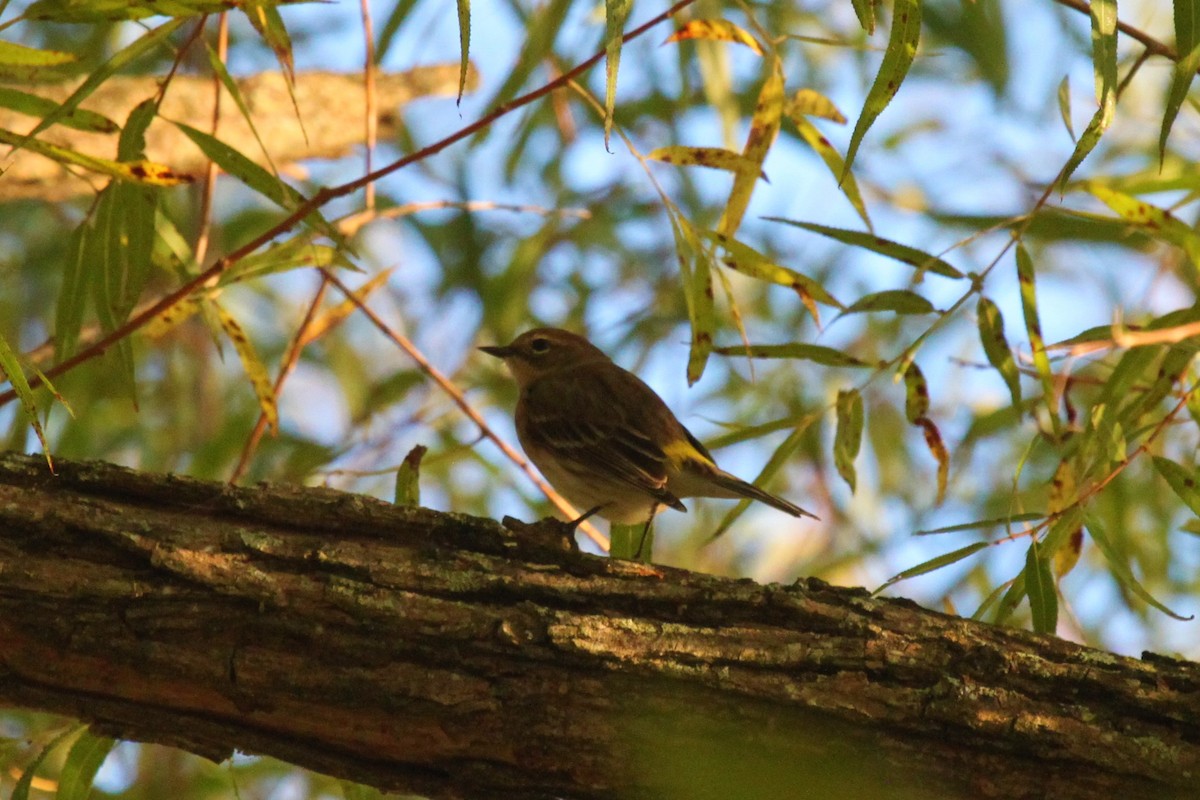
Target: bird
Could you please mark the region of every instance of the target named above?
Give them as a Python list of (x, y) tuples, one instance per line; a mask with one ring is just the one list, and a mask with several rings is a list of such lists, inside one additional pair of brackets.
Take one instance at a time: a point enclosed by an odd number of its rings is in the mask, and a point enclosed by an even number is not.
[(745, 498), (758, 501), (793, 516), (818, 519), (815, 515), (720, 468), (704, 445), (678, 420), (663, 400), (639, 377), (618, 365), (584, 337), (562, 329), (542, 326), (522, 333), (508, 345), (479, 347), (483, 352), (503, 360), (519, 387), (519, 397), (515, 412), (516, 433), (525, 452), (557, 491), (578, 508), (589, 510), (576, 523), (594, 513), (618, 525), (649, 524), (657, 512), (665, 507), (687, 512), (681, 498)]

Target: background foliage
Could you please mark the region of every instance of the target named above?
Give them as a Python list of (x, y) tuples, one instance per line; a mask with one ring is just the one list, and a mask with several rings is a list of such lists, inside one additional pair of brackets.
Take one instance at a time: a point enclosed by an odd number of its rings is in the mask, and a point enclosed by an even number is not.
[[(986, 620), (1035, 627), (1123, 653), (1149, 649), (1200, 658), (1194, 620), (1200, 584), (1196, 369), (1200, 120), (1192, 79), (1200, 62), (1200, 2), (1122, 2), (1107, 0), (939, 0), (683, 3), (678, 15), (619, 46), (615, 37), (664, 12), (663, 4), (541, 2), (379, 2), (368, 6), (246, 3), (222, 20), (217, 3), (41, 2), (0, 4), (0, 75), (8, 84), (90, 76), (76, 98), (120, 74), (176, 75), (320, 68), (361, 71), (368, 40), (379, 71), (470, 57), (483, 77), (474, 93), (386, 110), (395, 125), (370, 149), (373, 168), (416, 153), (605, 50), (609, 61), (365, 187), (363, 153), (274, 173), (214, 144), (206, 118), (187, 120), (191, 137), (228, 175), (175, 188), (170, 171), (65, 202), (17, 201), (0, 204), (0, 364), (16, 385), (50, 370), (58, 395), (32, 390), (49, 453), (214, 478), (319, 483), (391, 497), (399, 464), (415, 444), (429, 447), (419, 470), (422, 503), (492, 516), (550, 514), (550, 504), (492, 440), (512, 441), (513, 385), (474, 345), (501, 342), (538, 323), (583, 330), (624, 365), (642, 373), (728, 468), (816, 511), (820, 524), (709, 500), (659, 519), (654, 560), (701, 570), (785, 581), (801, 574), (874, 588), (901, 576), (887, 591)], [(249, 769), (241, 791), (269, 795), (293, 779), (314, 795), (335, 788), (255, 760), (219, 771), (136, 747), (105, 767), (105, 788), (147, 793), (160, 769), (219, 784)], [(124, 131), (94, 180), (130, 176), (154, 103), (115, 123)], [(34, 715), (9, 714), (0, 727), (22, 765), (62, 727)], [(2, 140), (35, 151), (46, 122), (61, 124), (72, 101), (50, 111), (5, 94), (0, 105), (29, 111), (28, 125)], [(38, 447), (29, 416), (10, 392), (0, 413), (9, 449)], [(172, 310), (124, 334), (121, 325), (164, 297)], [(251, 436), (262, 413), (279, 415), (277, 435)], [(269, 387), (302, 341), (294, 371), (277, 392)], [(380, 325), (345, 298), (337, 284), (356, 289)], [(470, 419), (445, 388), (455, 386), (485, 424)], [(229, 26), (228, 52), (216, 45), (220, 25)], [(102, 356), (91, 344), (117, 330)], [(74, 352), (82, 363), (54, 373)]]

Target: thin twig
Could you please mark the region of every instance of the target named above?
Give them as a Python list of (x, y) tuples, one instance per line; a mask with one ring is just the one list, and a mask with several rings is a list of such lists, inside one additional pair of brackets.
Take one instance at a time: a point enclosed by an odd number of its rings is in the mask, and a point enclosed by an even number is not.
[[(310, 214), (332, 200), (352, 193), (363, 187), (411, 164), (425, 159), (493, 124), (497, 120), (567, 84), (605, 58), (606, 49), (602, 49), (572, 69), (540, 87), (494, 109), (483, 117), (436, 142), (397, 160), (371, 173), (339, 186), (319, 190), (314, 196), (300, 204), (292, 213), (259, 235), (216, 261), (212, 265), (177, 289), (169, 293), (88, 347), (48, 369), (41, 375), (36, 374), (28, 377), (30, 389), (42, 385), (43, 376), (53, 378), (104, 353), (107, 349), (221, 274), (233, 265), (301, 222)], [(638, 37), (692, 3), (696, 0), (679, 0), (669, 8), (646, 23), (624, 35), (622, 41), (627, 42)], [(0, 394), (0, 407), (18, 398), (14, 389)]]
[[(377, 139), (377, 106), (375, 50), (373, 21), (370, 9), (370, 0), (361, 0), (361, 11), (365, 44), (364, 71), (365, 97), (365, 172), (369, 174), (372, 170), (373, 155)], [(373, 182), (366, 184), (364, 205), (367, 211), (374, 211), (376, 198), (376, 185)]]
[[(194, 257), (196, 264), (203, 263), (211, 240), (212, 222), (212, 207), (218, 171), (215, 161), (208, 159), (202, 184), (199, 217), (199, 230), (194, 248)], [(214, 71), (212, 78), (214, 86), (214, 100), (212, 110), (211, 133), (215, 139), (218, 134), (223, 92), (223, 88), (220, 76)], [(228, 14), (223, 12), (218, 15), (217, 48), (217, 58), (223, 64), (227, 63), (228, 47)]]
[[(390, 340), (408, 355), (422, 372), (435, 382), (479, 429), (482, 435), (495, 443), (508, 458), (522, 470), (568, 519), (578, 519), (581, 513), (537, 475), (528, 461), (494, 432), (478, 412), (472, 407), (458, 387), (429, 361), (411, 341), (394, 330), (376, 314), (333, 274), (324, 268), (319, 268), (325, 278), (337, 288)], [(608, 551), (608, 539), (588, 522), (584, 521), (578, 527), (601, 549)]]

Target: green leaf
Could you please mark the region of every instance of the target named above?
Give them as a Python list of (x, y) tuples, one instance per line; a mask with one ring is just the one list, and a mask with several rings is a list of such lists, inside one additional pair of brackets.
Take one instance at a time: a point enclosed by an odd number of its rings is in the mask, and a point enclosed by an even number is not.
[(1184, 501), (1193, 514), (1200, 518), (1200, 488), (1198, 488), (1195, 470), (1189, 470), (1177, 463), (1164, 457), (1154, 456), (1152, 460), (1155, 468), (1166, 481), (1179, 498)]
[[(44, 67), (55, 66), (73, 62), (79, 60), (77, 55), (65, 52), (36, 49), (12, 42), (0, 40), (0, 65), (19, 67)], [(25, 12), (28, 16), (29, 9)]]
[(821, 284), (809, 277), (778, 264), (768, 257), (751, 247), (733, 238), (714, 231), (698, 231), (700, 236), (714, 243), (724, 251), (725, 256), (722, 260), (727, 267), (753, 278), (788, 287), (803, 295), (807, 295), (817, 302), (841, 309), (845, 307), (826, 290)]
[(53, 465), (48, 444), (39, 419), (38, 411), (33, 393), (16, 354), (3, 336), (0, 336), (0, 375), (10, 383), (21, 403), (23, 409), (41, 444), (51, 471), (53, 472)]
[(1073, 127), (1071, 115), (1071, 105), (1069, 75), (1065, 75), (1059, 85), (1057, 93), (1057, 97), (1060, 114), (1064, 124), (1064, 126), (1073, 142), (1077, 140)]
[(910, 568), (906, 569), (890, 578), (872, 593), (878, 594), (897, 582), (938, 570), (962, 560), (990, 546), (990, 542), (983, 541), (974, 543), (950, 552), (941, 555)]
[(249, 0), (243, 4), (242, 10), (251, 24), (274, 53), (285, 77), (290, 93), (295, 81), (295, 72), (291, 40), (278, 8), (278, 0)]
[(916, 531), (914, 535), (930, 535), (999, 527), (1003, 526), (1007, 527), (1013, 523), (1033, 521), (1043, 519), (1046, 514), (1039, 512), (1029, 512), (1002, 517), (957, 524), (933, 529), (927, 529)]
[(1021, 406), (1020, 374), (1010, 347), (1005, 336), (1003, 316), (996, 304), (987, 297), (981, 297), (977, 305), (978, 328), (981, 343), (989, 362), (1001, 375), (1009, 389), (1014, 409)]
[(829, 347), (804, 343), (791, 343), (778, 345), (759, 345), (720, 347), (713, 348), (714, 353), (729, 356), (747, 356), (755, 358), (786, 358), (810, 361), (827, 366), (836, 367), (868, 368), (873, 366), (841, 351)]
[(904, 315), (910, 315), (934, 313), (938, 310), (924, 297), (914, 292), (907, 290), (885, 290), (863, 296), (845, 309), (842, 315), (857, 313), (886, 311)]
[[(606, 76), (604, 138), (607, 150), (612, 129), (618, 71), (623, 41), (624, 26), (632, 5), (632, 0), (605, 0), (606, 24)], [(463, 69), (464, 78), (466, 69), (466, 59), (464, 54)]]
[(30, 764), (26, 766), (21, 776), (16, 782), (9, 800), (29, 800), (29, 794), (33, 780), (37, 771), (47, 756), (66, 740), (86, 729), (86, 725), (75, 725), (58, 735), (46, 745)]
[(421, 445), (415, 445), (407, 454), (397, 472), (394, 496), (394, 504), (406, 506), (420, 506), (419, 474), (420, 463), (428, 448)]
[(88, 97), (107, 79), (134, 61), (160, 46), (165, 46), (168, 38), (184, 24), (184, 19), (173, 19), (151, 30), (115, 54), (107, 61), (92, 71), (79, 87), (53, 111), (48, 114), (20, 141), (14, 144), (14, 151), (25, 146), (39, 134), (76, 110), (82, 101)]
[(1170, 131), (1200, 66), (1200, 0), (1174, 0), (1175, 47), (1181, 58), (1175, 62), (1171, 82), (1167, 93), (1159, 140), (1160, 168), (1165, 157), (1166, 145)]
[(1193, 269), (1200, 266), (1200, 234), (1189, 225), (1176, 217), (1169, 211), (1153, 205), (1139, 198), (1112, 189), (1097, 181), (1089, 181), (1083, 184), (1083, 188), (1106, 204), (1128, 222), (1138, 226), (1154, 238), (1171, 243), (1186, 252)]
[(1084, 520), (1089, 533), (1109, 564), (1112, 573), (1124, 587), (1148, 604), (1176, 620), (1187, 621), (1194, 619), (1194, 615), (1183, 616), (1173, 611), (1154, 598), (1136, 579), (1125, 560), (1120, 558), (1112, 542), (1099, 519), (1093, 514), (1088, 514)]
[(275, 170), (272, 158), (262, 139), (240, 88), (221, 59), (219, 54), (206, 40), (205, 44), (209, 65), (237, 106), (241, 115), (257, 142), (266, 162)]
[(963, 273), (943, 260), (917, 249), (872, 234), (776, 217), (764, 217), (770, 221), (780, 222), (805, 229), (847, 244), (865, 249), (912, 266), (921, 273), (928, 271), (945, 277), (957, 279), (964, 277)]
[(910, 424), (917, 424), (919, 420), (927, 416), (930, 404), (928, 384), (921, 371), (915, 362), (910, 362), (905, 370), (904, 379), (906, 398), (905, 406), (907, 419)]
[(852, 6), (864, 31), (869, 35), (873, 35), (875, 28), (875, 4), (876, 0), (852, 0)]
[(755, 161), (743, 154), (723, 148), (679, 145), (671, 145), (655, 149), (644, 156), (648, 159), (679, 166), (694, 166), (730, 172), (736, 175), (744, 171), (753, 170), (756, 176), (766, 178), (761, 171), (761, 163)]
[(1023, 313), (1026, 329), (1030, 342), (1032, 357), (1042, 384), (1044, 400), (1056, 432), (1060, 426), (1053, 375), (1041, 330), (1037, 303), (1035, 270), (1031, 259), (1023, 244), (1017, 244), (1016, 261)]
[[(47, 98), (21, 91), (11, 87), (0, 86), (0, 107), (7, 108), (29, 116), (43, 117), (56, 111), (60, 104)], [(81, 108), (77, 108), (61, 117), (57, 123), (76, 130), (111, 134), (117, 132), (120, 128), (116, 123), (101, 114)]]
[(873, 83), (853, 132), (847, 154), (843, 177), (848, 173), (864, 136), (879, 115), (887, 106), (895, 95), (908, 72), (917, 52), (921, 27), (921, 0), (894, 0), (892, 26), (888, 45), (879, 71)]
[(460, 105), (464, 92), (467, 79), (470, 69), (469, 51), (470, 39), (470, 0), (457, 0), (457, 10), (460, 45), (460, 66), (459, 81), (456, 102)]
[(71, 747), (58, 778), (58, 790), (55, 800), (87, 800), (91, 792), (94, 777), (117, 742), (114, 739), (96, 736), (85, 729)]
[(1094, 148), (1111, 122), (1115, 112), (1117, 84), (1117, 0), (1093, 0), (1089, 5), (1092, 23), (1093, 60), (1097, 99), (1100, 106), (1078, 141), (1075, 149), (1062, 171), (1060, 186), (1065, 187), (1067, 180), (1079, 165)]
[(864, 425), (864, 416), (863, 403), (860, 393), (855, 389), (839, 391), (836, 404), (837, 424), (834, 445), (835, 464), (839, 474), (848, 485), (853, 493), (856, 488), (856, 473), (854, 463), (860, 449)]
[(239, 151), (209, 134), (180, 122), (173, 123), (209, 158), (226, 172), (285, 209), (294, 210), (305, 200), (297, 190), (249, 159)]
[(1026, 577), (1026, 594), (1029, 600), (1034, 631), (1038, 633), (1054, 634), (1057, 626), (1057, 593), (1048, 559), (1040, 556), (1037, 538), (1032, 536), (1026, 558), (1024, 573)]
[(60, 146), (28, 137), (0, 128), (0, 143), (12, 145), (14, 149), (21, 148), (67, 165), (76, 166), (126, 182), (160, 186), (173, 186), (192, 182), (191, 176), (176, 173), (166, 165), (143, 160), (126, 162), (114, 161), (85, 154)]

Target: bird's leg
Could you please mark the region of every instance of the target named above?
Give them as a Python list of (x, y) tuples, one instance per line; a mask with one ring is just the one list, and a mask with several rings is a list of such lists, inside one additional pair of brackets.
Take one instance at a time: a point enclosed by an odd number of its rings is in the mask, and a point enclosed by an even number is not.
[[(659, 503), (655, 503), (651, 508), (651, 512), (643, 528), (639, 544), (634, 556), (634, 561), (642, 561), (643, 553), (643, 548), (645, 547)], [(652, 538), (651, 541), (651, 548), (652, 546)]]
[(566, 523), (567, 527), (573, 531), (585, 521), (596, 514), (603, 509), (604, 505), (602, 504), (591, 508), (583, 513), (582, 515)]

